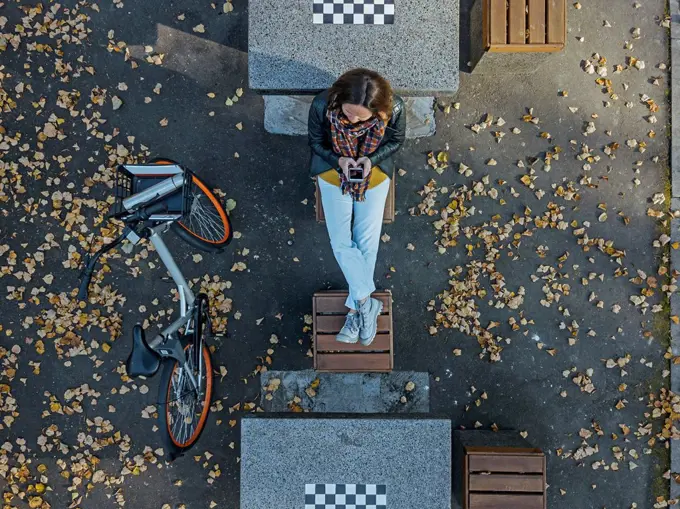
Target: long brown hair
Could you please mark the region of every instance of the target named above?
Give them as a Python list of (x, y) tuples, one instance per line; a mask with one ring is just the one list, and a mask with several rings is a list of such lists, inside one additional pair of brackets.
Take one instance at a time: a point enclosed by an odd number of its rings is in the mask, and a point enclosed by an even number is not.
[(343, 104), (349, 104), (360, 105), (372, 111), (375, 115), (379, 115), (385, 119), (389, 119), (392, 114), (393, 91), (388, 81), (375, 71), (363, 68), (358, 68), (346, 72), (338, 78), (329, 90), (328, 101), (328, 109), (339, 110)]

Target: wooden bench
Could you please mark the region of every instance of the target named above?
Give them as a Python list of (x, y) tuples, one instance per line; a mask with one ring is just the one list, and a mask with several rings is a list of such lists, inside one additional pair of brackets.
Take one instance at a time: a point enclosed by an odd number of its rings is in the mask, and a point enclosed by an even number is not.
[[(536, 58), (519, 57), (507, 63), (508, 53), (548, 53), (562, 50), (566, 42), (567, 25), (566, 21), (567, 11), (567, 0), (476, 0), (471, 13), (472, 59), (475, 72), (484, 72), (496, 69), (518, 72), (535, 72)], [(493, 53), (506, 53), (504, 56), (494, 57)], [(481, 26), (481, 41), (479, 32)]]
[[(383, 224), (390, 224), (394, 222), (395, 218), (395, 177), (393, 173), (390, 183), (390, 187), (386, 201), (383, 217)], [(318, 181), (316, 182), (315, 197), (316, 203), (315, 207), (316, 211), (316, 220), (321, 223), (326, 222), (321, 199)]]
[[(453, 468), (460, 472), (454, 479), (454, 490), (458, 496), (463, 509), (546, 509), (546, 462), (544, 453), (539, 449), (530, 447), (519, 435), (517, 431), (496, 433), (483, 431), (456, 431), (454, 441), (456, 451), (454, 455), (456, 463)], [(501, 443), (505, 445), (470, 445), (484, 443)], [(507, 446), (513, 442), (517, 446)]]
[(347, 344), (336, 341), (335, 337), (343, 326), (348, 309), (344, 306), (348, 291), (321, 291), (314, 294), (313, 299), (313, 344), (314, 366), (317, 371), (332, 372), (390, 372), (393, 368), (393, 333), (392, 310), (392, 296), (390, 291), (376, 291), (371, 296), (383, 302), (383, 311), (378, 319), (378, 333), (372, 344), (368, 346), (364, 346), (359, 343), (353, 344)]

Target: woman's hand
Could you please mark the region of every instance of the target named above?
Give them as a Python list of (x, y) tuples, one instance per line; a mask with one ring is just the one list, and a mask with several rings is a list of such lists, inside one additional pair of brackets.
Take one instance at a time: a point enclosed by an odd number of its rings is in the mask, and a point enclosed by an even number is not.
[(372, 168), (372, 164), (369, 158), (364, 156), (360, 158), (356, 161), (357, 165), (363, 166), (364, 172), (364, 178), (366, 178), (370, 175)]
[(350, 157), (340, 157), (338, 163), (342, 172), (349, 181), (349, 167), (355, 167), (359, 165), (358, 161), (357, 161)]

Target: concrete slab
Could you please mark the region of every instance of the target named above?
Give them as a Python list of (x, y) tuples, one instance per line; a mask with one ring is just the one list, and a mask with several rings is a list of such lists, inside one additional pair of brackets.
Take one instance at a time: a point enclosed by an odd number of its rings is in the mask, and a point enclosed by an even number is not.
[[(670, 485), (670, 495), (671, 499), (680, 499), (680, 484), (676, 482), (673, 480), (671, 480)], [(673, 473), (677, 473), (674, 471), (673, 469)], [(676, 449), (678, 448), (677, 446)]]
[[(265, 117), (264, 124), (267, 131), (274, 134), (307, 136), (307, 129), (308, 115), (313, 96), (307, 95), (264, 95), (265, 107)], [(435, 134), (436, 128), (434, 109), (434, 97), (408, 97), (404, 98), (407, 116), (406, 137), (410, 139), (431, 136)]]
[(671, 39), (680, 39), (680, 0), (669, 0), (668, 7), (669, 5), (669, 11), (671, 18)]
[[(680, 325), (675, 324), (671, 319), (671, 324), (670, 328), (671, 332), (671, 349), (674, 356), (680, 355)], [(680, 296), (677, 292), (672, 294), (671, 293), (670, 304), (670, 312), (672, 316), (680, 316)]]
[[(675, 355), (680, 355), (680, 326), (671, 320), (670, 323), (672, 353)], [(680, 316), (680, 293), (676, 292), (671, 294), (670, 300), (671, 316)], [(671, 242), (680, 242), (680, 219), (671, 219), (671, 226), (670, 230)], [(674, 249), (670, 249), (670, 266), (671, 270), (680, 268), (680, 250)], [(680, 380), (675, 379), (678, 374), (677, 370), (671, 369), (671, 385), (675, 387), (680, 384)], [(677, 183), (680, 177), (673, 176), (673, 185)]]
[(351, 68), (366, 67), (381, 72), (403, 95), (432, 95), (436, 93), (455, 93), (459, 86), (459, 0), (400, 0), (396, 8), (395, 24), (391, 25), (321, 25), (312, 23), (312, 2), (308, 0), (249, 0), (248, 60), (250, 88), (261, 91), (318, 91), (328, 88), (339, 75)]
[[(677, 394), (680, 393), (680, 364), (676, 364), (672, 362), (670, 364), (670, 387), (673, 392)], [(680, 470), (677, 471), (680, 473)]]
[[(303, 371), (269, 371), (261, 375), (262, 396), (260, 406), (267, 412), (293, 412), (291, 403), (296, 396), (301, 400), (297, 405), (307, 412), (322, 413), (428, 413), (430, 409), (429, 400), (430, 390), (428, 373), (424, 372), (359, 373), (343, 374), (318, 373), (312, 370)], [(409, 382), (413, 382), (414, 388), (407, 392), (406, 387)], [(318, 383), (313, 391), (308, 390), (316, 379)], [(403, 404), (400, 400), (403, 396), (407, 399)]]
[[(677, 106), (671, 108), (671, 124), (672, 128), (671, 143), (671, 185), (673, 197), (680, 197), (680, 108), (676, 105), (680, 105), (680, 39), (673, 38), (670, 40), (671, 50), (671, 73), (672, 77), (671, 86), (671, 104)], [(678, 30), (678, 22), (672, 22), (672, 29)], [(670, 4), (677, 3), (678, 0), (673, 0)]]
[(299, 509), (305, 507), (305, 489), (308, 484), (342, 485), (384, 485), (389, 509), (410, 509), (424, 507), (431, 509), (451, 509), (451, 425), (450, 420), (419, 419), (329, 419), (251, 417), (242, 419), (240, 509), (258, 509), (274, 507), (278, 509)]
[[(671, 140), (671, 189), (672, 193), (671, 210), (680, 210), (680, 107), (676, 107), (680, 102), (680, 0), (670, 0), (669, 7), (671, 18), (671, 74), (672, 78), (671, 87), (671, 123), (672, 127)], [(671, 443), (670, 466), (672, 473), (680, 473), (680, 442), (674, 439)], [(680, 326), (670, 320), (671, 334), (671, 347), (673, 355), (680, 355)], [(680, 365), (670, 362), (670, 380), (671, 390), (677, 394), (680, 389)], [(680, 241), (680, 219), (671, 219), (671, 242)], [(677, 292), (672, 294), (670, 299), (671, 315), (677, 315), (680, 310), (680, 297)], [(671, 271), (676, 270), (680, 267), (680, 253), (675, 249), (670, 249), (671, 259), (670, 267)], [(670, 497), (675, 499), (680, 498), (680, 485), (671, 478), (670, 485)]]

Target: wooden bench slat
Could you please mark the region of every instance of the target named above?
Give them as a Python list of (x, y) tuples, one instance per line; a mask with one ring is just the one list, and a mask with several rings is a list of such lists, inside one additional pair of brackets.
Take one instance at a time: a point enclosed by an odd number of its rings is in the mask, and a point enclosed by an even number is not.
[(547, 43), (553, 43), (564, 44), (566, 37), (566, 0), (547, 0), (547, 7), (548, 11), (547, 16)]
[[(345, 306), (345, 302), (348, 294), (344, 292), (337, 294), (331, 294), (330, 292), (327, 294), (319, 295), (315, 295), (316, 305), (316, 314), (329, 313), (347, 314), (348, 310)], [(383, 305), (383, 313), (389, 313), (388, 304), (390, 295), (386, 292), (375, 292), (372, 297), (382, 301)]]
[(469, 472), (496, 472), (519, 473), (543, 473), (544, 457), (538, 456), (493, 455), (479, 455), (471, 454), (469, 457)]
[(370, 346), (365, 346), (358, 342), (354, 344), (349, 344), (340, 342), (335, 339), (335, 335), (318, 334), (316, 344), (317, 352), (353, 352), (389, 351), (391, 346), (390, 333), (378, 333)]
[(526, 4), (525, 0), (509, 0), (508, 17), (508, 42), (516, 44), (525, 44), (526, 40)]
[[(337, 334), (343, 326), (345, 321), (345, 315), (316, 315), (316, 333), (332, 333)], [(378, 332), (385, 332), (389, 331), (391, 320), (390, 315), (380, 315), (378, 318)]]
[(489, 25), (490, 35), (489, 40), (491, 44), (505, 44), (507, 41), (507, 21), (506, 0), (489, 0), (489, 9), (490, 21)]
[(492, 474), (488, 475), (478, 474), (471, 474), (469, 478), (469, 491), (476, 491), (530, 492), (543, 493), (545, 488), (543, 476), (539, 474)]
[(536, 494), (489, 494), (471, 493), (469, 496), (469, 509), (544, 509), (544, 496)]
[(525, 456), (532, 456), (543, 457), (544, 455), (543, 450), (536, 448), (527, 448), (504, 446), (466, 446), (465, 450), (468, 454), (485, 455), (497, 455), (502, 454), (502, 455)]
[(528, 42), (531, 44), (544, 44), (546, 35), (546, 0), (528, 0), (528, 24), (529, 38)]
[(391, 357), (389, 353), (317, 353), (317, 369), (324, 371), (341, 371), (346, 372), (357, 371), (361, 372), (366, 371), (391, 371)]
[(532, 52), (540, 52), (544, 53), (561, 51), (564, 47), (564, 44), (549, 44), (507, 44), (493, 45), (488, 48), (488, 51), (494, 53)]

